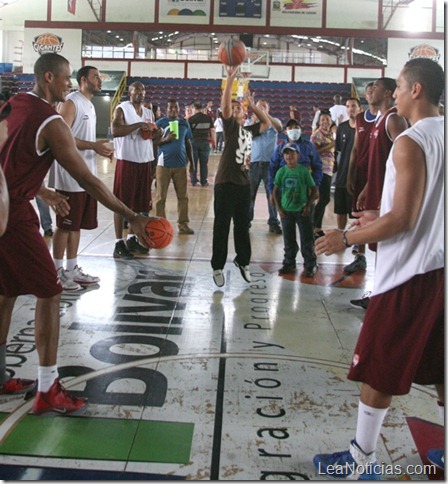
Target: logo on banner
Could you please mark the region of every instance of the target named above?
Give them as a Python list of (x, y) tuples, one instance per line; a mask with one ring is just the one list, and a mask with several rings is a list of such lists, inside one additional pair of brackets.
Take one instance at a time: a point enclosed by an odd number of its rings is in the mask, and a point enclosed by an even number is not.
[(54, 34), (49, 33), (45, 33), (35, 37), (32, 43), (34, 49), (40, 55), (48, 53), (58, 53), (62, 51), (64, 44), (62, 41), (62, 38)]
[(440, 58), (439, 50), (432, 46), (428, 44), (421, 44), (414, 47), (409, 51), (409, 59), (422, 58), (428, 58), (436, 62), (438, 62)]

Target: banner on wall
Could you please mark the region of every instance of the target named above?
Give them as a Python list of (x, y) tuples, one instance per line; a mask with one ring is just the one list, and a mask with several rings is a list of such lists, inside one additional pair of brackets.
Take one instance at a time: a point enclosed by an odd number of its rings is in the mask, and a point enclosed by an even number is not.
[(64, 47), (64, 43), (61, 37), (51, 33), (45, 33), (34, 37), (32, 43), (34, 51), (40, 55), (48, 53), (60, 53)]
[(273, 0), (271, 4), (271, 26), (293, 26), (316, 27), (321, 27), (322, 21), (322, 0)]
[(67, 0), (67, 8), (68, 12), (74, 15), (75, 15), (76, 11), (76, 0)]
[(181, 17), (182, 22), (186, 21), (189, 23), (202, 23), (200, 18), (208, 20), (210, 15), (210, 0), (164, 0), (160, 3), (159, 22), (171, 22), (175, 19)]
[(262, 0), (220, 0), (219, 5), (219, 17), (233, 17), (256, 18), (262, 18)]

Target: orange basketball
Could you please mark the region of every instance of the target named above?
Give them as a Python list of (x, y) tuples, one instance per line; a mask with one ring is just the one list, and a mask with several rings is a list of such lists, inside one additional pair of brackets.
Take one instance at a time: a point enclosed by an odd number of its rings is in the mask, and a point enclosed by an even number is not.
[(173, 228), (170, 222), (164, 218), (161, 217), (152, 219), (147, 223), (146, 230), (147, 235), (150, 237), (154, 244), (153, 248), (158, 249), (164, 248), (169, 245), (173, 238)]
[(238, 66), (245, 60), (246, 56), (246, 46), (241, 40), (230, 38), (223, 41), (220, 45), (218, 49), (218, 60), (223, 64), (231, 66)]

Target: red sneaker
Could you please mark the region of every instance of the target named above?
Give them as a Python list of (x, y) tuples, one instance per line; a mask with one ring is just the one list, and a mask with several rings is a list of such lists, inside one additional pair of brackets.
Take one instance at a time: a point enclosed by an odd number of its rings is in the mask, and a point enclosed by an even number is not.
[(36, 381), (34, 380), (15, 378), (11, 378), (0, 385), (0, 395), (9, 395), (16, 394), (25, 393), (33, 389), (36, 385)]
[(35, 415), (48, 414), (60, 415), (79, 414), (85, 411), (87, 404), (87, 398), (78, 398), (71, 395), (66, 390), (61, 384), (57, 378), (53, 384), (47, 392), (42, 392), (38, 391), (33, 405), (31, 413)]

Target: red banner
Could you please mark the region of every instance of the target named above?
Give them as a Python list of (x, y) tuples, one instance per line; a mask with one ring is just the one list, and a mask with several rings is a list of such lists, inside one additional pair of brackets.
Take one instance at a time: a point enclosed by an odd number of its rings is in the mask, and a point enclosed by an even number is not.
[(67, 0), (67, 6), (68, 12), (74, 15), (75, 15), (76, 9), (76, 0)]

